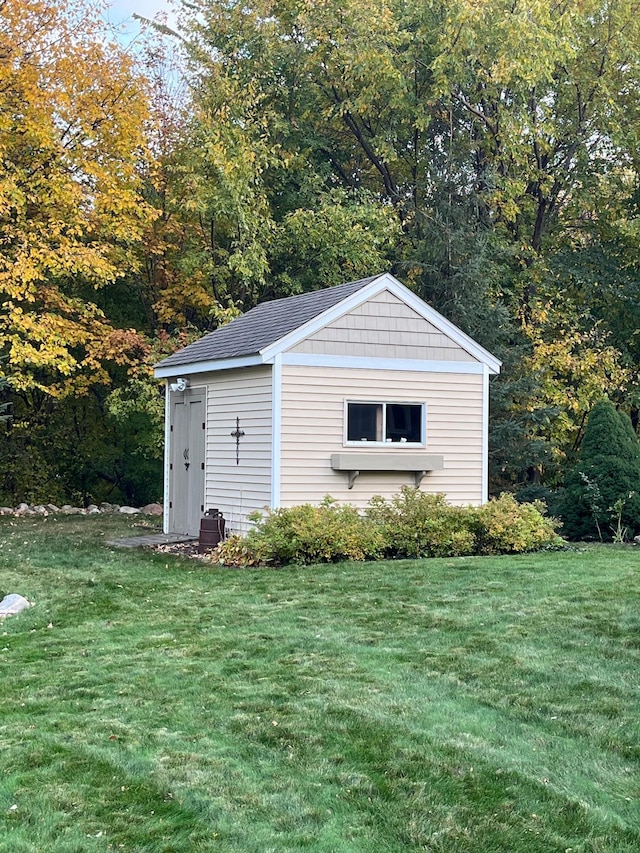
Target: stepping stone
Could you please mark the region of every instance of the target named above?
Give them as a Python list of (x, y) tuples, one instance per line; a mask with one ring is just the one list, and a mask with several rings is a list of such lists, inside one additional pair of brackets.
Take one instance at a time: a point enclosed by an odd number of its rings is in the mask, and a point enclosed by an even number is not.
[(152, 547), (164, 544), (173, 544), (186, 542), (197, 541), (197, 537), (187, 536), (176, 534), (168, 534), (158, 533), (160, 534), (143, 535), (112, 540), (107, 543), (111, 546), (122, 548), (129, 548)]

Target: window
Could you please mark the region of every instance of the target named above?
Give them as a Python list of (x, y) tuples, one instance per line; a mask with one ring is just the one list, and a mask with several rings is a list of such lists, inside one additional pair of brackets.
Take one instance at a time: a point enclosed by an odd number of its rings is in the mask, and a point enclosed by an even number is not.
[(425, 405), (420, 403), (363, 402), (346, 401), (346, 443), (357, 442), (400, 443), (425, 444)]

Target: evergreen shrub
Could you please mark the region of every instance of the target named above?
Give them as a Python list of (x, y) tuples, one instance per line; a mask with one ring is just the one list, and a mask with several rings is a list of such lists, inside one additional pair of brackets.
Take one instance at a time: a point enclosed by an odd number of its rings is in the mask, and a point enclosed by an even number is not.
[(627, 414), (617, 410), (610, 401), (600, 401), (589, 415), (578, 462), (567, 476), (565, 492), (559, 510), (563, 523), (563, 532), (569, 539), (610, 539), (620, 531), (625, 531), (628, 537), (640, 532), (640, 444)]
[(389, 558), (445, 557), (481, 554), (515, 553), (562, 545), (553, 520), (544, 516), (543, 504), (520, 504), (510, 495), (504, 495), (480, 507), (458, 507), (448, 504), (443, 495), (430, 495), (406, 486), (392, 500), (374, 497), (363, 515), (352, 505), (340, 505), (328, 496), (320, 506), (308, 504), (268, 511), (265, 516), (254, 515), (255, 527), (244, 537), (232, 536), (220, 544), (210, 555), (211, 562), (232, 566), (279, 565)]

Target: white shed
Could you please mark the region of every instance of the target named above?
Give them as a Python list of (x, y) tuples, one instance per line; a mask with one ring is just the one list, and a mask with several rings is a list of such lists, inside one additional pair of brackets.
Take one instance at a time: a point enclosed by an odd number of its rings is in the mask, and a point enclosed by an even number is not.
[(327, 495), (363, 508), (374, 494), (391, 497), (406, 483), (432, 493), (441, 492), (454, 504), (480, 504), (487, 499), (489, 377), (498, 373), (502, 363), (388, 273), (366, 279), (262, 304), (162, 361), (155, 369), (156, 377), (166, 379), (165, 532), (198, 535), (202, 513), (214, 507), (223, 513), (229, 531), (245, 532), (250, 524), (246, 517), (254, 510), (319, 502)]

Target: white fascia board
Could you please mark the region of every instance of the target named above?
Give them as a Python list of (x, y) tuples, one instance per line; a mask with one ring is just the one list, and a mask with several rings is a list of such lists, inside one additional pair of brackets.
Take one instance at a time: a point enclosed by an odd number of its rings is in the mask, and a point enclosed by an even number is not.
[(433, 361), (423, 360), (341, 356), (300, 353), (282, 353), (282, 364), (288, 366), (323, 367), (350, 369), (361, 369), (439, 373), (474, 374), (478, 375), (483, 374), (486, 366), (476, 361)]
[(384, 273), (351, 295), (261, 351), (264, 361), (271, 361), (276, 354), (280, 354), (321, 330), (324, 327), (383, 291), (388, 290), (452, 340), (482, 364), (487, 366), (492, 375), (499, 374), (501, 366), (500, 361), (438, 312), (432, 308), (391, 274)]
[(264, 359), (259, 355), (227, 359), (213, 360), (163, 367), (156, 367), (153, 375), (157, 378), (170, 378), (225, 370), (260, 365), (264, 363)]
[(370, 298), (388, 288), (390, 281), (396, 281), (390, 274), (383, 274), (351, 295), (273, 343), (261, 350), (261, 355), (265, 361), (269, 361), (277, 354), (282, 353), (315, 333), (342, 316), (365, 302)]

